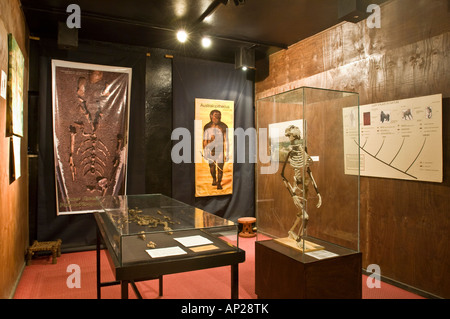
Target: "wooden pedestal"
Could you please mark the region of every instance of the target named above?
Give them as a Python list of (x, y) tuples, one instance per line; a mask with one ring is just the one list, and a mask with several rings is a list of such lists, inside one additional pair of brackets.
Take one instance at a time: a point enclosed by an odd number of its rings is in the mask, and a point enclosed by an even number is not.
[(323, 246), (325, 250), (339, 255), (325, 259), (318, 259), (305, 255), (300, 252), (271, 240), (255, 242), (255, 291), (258, 297), (264, 299), (362, 299), (362, 256), (361, 252), (356, 252), (320, 241), (315, 242)]

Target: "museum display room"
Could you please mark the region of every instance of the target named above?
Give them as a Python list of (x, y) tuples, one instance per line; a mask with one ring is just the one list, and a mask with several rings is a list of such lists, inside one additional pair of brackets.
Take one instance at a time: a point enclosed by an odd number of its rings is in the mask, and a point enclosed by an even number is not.
[(0, 64), (1, 74), (0, 119), (0, 249), (0, 299), (115, 299), (178, 300), (166, 313), (222, 315), (244, 313), (270, 314), (281, 310), (280, 299), (296, 305), (299, 299), (446, 299), (450, 297), (450, 246), (449, 114), (450, 82), (450, 3), (445, 0), (422, 1), (404, 0), (206, 0), (122, 1), (0, 0)]

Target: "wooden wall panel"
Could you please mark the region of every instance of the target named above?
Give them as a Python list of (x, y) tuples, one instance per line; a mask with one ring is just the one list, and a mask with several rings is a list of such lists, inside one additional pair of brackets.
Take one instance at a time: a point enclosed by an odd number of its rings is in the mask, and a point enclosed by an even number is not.
[(444, 183), (432, 183), (361, 177), (361, 250), (363, 254), (363, 267), (378, 263), (384, 276), (444, 298), (450, 298), (450, 278), (444, 274), (450, 267), (450, 248), (447, 244), (450, 240), (450, 156), (449, 152), (450, 98), (450, 12), (448, 0), (425, 1), (392, 0), (381, 6), (381, 29), (369, 29), (364, 20), (356, 24), (342, 23), (270, 56), (267, 74), (257, 76), (256, 99), (265, 97), (303, 86), (352, 91), (360, 93), (360, 105), (442, 93), (443, 99)]
[(8, 33), (12, 33), (21, 49), (25, 59), (24, 96), (24, 135), (22, 139), (21, 158), (21, 166), (22, 176), (10, 185), (9, 178), (9, 137), (5, 137), (6, 127), (6, 100), (0, 97), (0, 299), (9, 298), (25, 264), (24, 258), (28, 242), (28, 184), (27, 161), (27, 102), (28, 80), (28, 36), (25, 24), (25, 20), (18, 0), (0, 0), (0, 69), (7, 72), (8, 68)]

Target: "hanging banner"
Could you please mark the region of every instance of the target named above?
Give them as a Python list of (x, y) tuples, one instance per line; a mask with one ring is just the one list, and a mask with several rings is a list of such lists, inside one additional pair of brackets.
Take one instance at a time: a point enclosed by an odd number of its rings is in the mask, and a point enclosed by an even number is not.
[(99, 209), (97, 197), (107, 195), (124, 195), (126, 191), (126, 181), (128, 138), (128, 127), (131, 81), (131, 69), (127, 68), (78, 63), (56, 60), (52, 60), (53, 130), (55, 166), (55, 176), (57, 197), (57, 215), (64, 214), (89, 213)]
[(232, 194), (233, 182), (233, 160), (234, 122), (234, 101), (202, 99), (195, 99), (195, 118), (196, 122), (195, 131), (195, 196), (200, 197)]

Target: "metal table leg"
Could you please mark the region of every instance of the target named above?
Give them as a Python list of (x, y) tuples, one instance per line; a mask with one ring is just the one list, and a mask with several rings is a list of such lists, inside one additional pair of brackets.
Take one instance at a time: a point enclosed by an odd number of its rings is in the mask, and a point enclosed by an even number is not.
[(96, 229), (97, 238), (96, 241), (96, 262), (97, 282), (97, 299), (101, 299), (101, 273), (100, 268), (101, 270), (100, 261), (100, 244), (101, 238), (100, 240), (100, 235), (98, 227)]
[(231, 266), (231, 299), (238, 299), (239, 297), (239, 285), (238, 264), (234, 264), (232, 265)]

